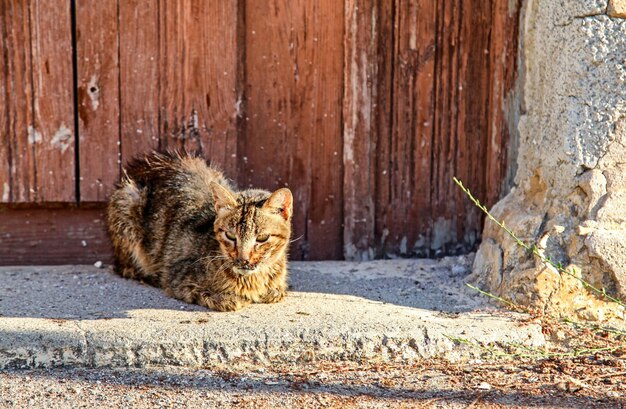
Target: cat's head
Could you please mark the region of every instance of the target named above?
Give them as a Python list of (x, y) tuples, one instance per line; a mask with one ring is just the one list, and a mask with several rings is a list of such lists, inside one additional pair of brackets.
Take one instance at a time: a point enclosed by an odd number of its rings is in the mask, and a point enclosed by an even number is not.
[(293, 210), (293, 198), (289, 189), (281, 188), (272, 193), (259, 190), (249, 190), (234, 194), (219, 184), (213, 182), (210, 187), (217, 216), (214, 225), (216, 237), (220, 244), (220, 248), (232, 271), (241, 275), (248, 275), (273, 264), (280, 258), (285, 256), (289, 243), (291, 232), (291, 218)]

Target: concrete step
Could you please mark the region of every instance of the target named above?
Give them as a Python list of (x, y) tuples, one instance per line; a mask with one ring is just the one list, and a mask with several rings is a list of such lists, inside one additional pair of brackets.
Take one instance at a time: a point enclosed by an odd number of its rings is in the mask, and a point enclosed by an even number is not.
[(488, 307), (485, 299), (464, 286), (471, 260), (470, 255), (436, 260), (394, 260), (363, 262), (295, 262), (290, 265), (291, 292), (282, 303), (269, 305), (258, 304), (234, 313), (215, 312), (169, 298), (161, 290), (116, 276), (108, 270), (90, 266), (0, 267), (0, 368), (24, 368), (70, 366), (107, 367), (143, 367), (157, 365), (208, 367), (215, 363), (329, 360), (358, 360), (411, 361), (436, 357), (458, 360), (479, 356), (480, 351), (454, 342), (448, 337), (475, 340), (500, 346), (511, 342), (531, 346), (542, 346), (545, 340), (538, 325), (521, 322), (522, 316)]

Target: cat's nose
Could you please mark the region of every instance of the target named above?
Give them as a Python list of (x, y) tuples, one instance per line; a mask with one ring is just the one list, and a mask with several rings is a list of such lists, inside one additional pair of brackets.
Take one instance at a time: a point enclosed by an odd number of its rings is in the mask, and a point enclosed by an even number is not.
[(237, 253), (237, 261), (244, 262), (249, 262), (251, 258), (251, 254), (244, 251), (240, 251), (238, 255)]
[(248, 261), (240, 259), (237, 259), (236, 262), (238, 267), (245, 270), (254, 270), (256, 266)]

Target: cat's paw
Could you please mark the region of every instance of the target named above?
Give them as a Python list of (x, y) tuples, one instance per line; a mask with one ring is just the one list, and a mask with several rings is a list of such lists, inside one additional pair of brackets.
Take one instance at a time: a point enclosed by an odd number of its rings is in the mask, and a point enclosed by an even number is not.
[(237, 296), (231, 295), (203, 295), (202, 300), (204, 305), (209, 308), (216, 311), (227, 312), (237, 311), (241, 309), (250, 304), (250, 301)]
[(276, 303), (282, 300), (286, 295), (286, 291), (282, 289), (270, 289), (266, 295), (262, 298), (262, 302), (265, 303)]

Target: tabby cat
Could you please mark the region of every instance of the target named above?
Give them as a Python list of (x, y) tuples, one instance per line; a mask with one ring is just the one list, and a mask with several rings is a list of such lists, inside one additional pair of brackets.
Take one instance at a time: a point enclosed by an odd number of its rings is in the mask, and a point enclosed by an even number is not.
[(178, 152), (155, 153), (133, 160), (126, 168), (122, 180), (111, 196), (106, 210), (106, 219), (115, 254), (115, 271), (124, 277), (138, 279), (162, 288), (172, 297), (220, 311), (236, 311), (251, 303), (272, 303), (280, 301), (286, 295), (287, 253), (291, 232), (292, 194), (287, 188), (281, 188), (272, 193), (262, 190), (253, 189), (236, 192), (220, 171), (213, 168), (197, 155)]

